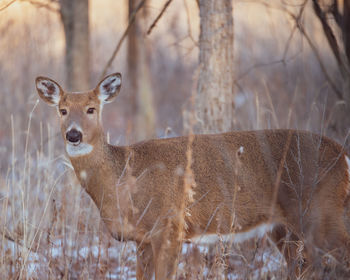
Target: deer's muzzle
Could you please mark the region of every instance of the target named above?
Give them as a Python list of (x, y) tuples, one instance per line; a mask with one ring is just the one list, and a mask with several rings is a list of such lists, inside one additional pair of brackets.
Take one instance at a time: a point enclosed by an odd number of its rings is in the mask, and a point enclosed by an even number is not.
[(69, 130), (66, 134), (66, 140), (71, 143), (74, 144), (79, 144), (81, 142), (82, 138), (82, 133), (79, 131), (75, 129), (73, 129)]

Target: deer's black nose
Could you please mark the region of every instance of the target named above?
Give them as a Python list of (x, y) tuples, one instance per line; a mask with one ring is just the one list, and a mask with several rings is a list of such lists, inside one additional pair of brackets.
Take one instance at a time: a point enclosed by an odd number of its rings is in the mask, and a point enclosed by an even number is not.
[(82, 133), (79, 131), (75, 129), (72, 129), (66, 133), (66, 138), (69, 142), (73, 143), (77, 143), (81, 141), (82, 139)]

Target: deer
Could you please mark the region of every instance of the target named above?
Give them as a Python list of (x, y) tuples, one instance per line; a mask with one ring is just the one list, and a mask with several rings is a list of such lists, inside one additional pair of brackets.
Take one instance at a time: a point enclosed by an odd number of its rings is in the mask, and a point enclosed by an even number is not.
[[(42, 76), (36, 77), (36, 89), (41, 99), (57, 109), (66, 152), (79, 182), (94, 202), (109, 232), (116, 240), (136, 242), (136, 279), (175, 279), (178, 262), (182, 246), (185, 242), (216, 242), (220, 239), (238, 243), (255, 237), (262, 238), (267, 236), (280, 250), (286, 261), (288, 268), (296, 277), (309, 268), (315, 266), (319, 257), (329, 254), (337, 260), (348, 260), (350, 249), (350, 238), (344, 218), (350, 190), (349, 174), (350, 160), (343, 146), (325, 136), (302, 130), (282, 129), (243, 131), (235, 131), (218, 134), (194, 134), (180, 137), (149, 140), (126, 146), (115, 146), (108, 143), (102, 127), (102, 110), (104, 105), (113, 101), (120, 92), (122, 77), (119, 72), (105, 76), (93, 90), (81, 92), (66, 92), (56, 81)], [(298, 260), (298, 241), (304, 245), (302, 261)]]

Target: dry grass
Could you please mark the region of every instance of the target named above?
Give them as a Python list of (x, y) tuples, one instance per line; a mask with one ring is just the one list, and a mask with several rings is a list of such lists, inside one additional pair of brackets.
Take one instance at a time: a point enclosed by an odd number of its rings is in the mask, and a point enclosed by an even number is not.
[[(57, 14), (33, 7), (26, 3), (16, 3), (0, 14), (0, 86), (1, 117), (0, 132), (0, 210), (2, 238), (0, 244), (0, 275), (4, 279), (131, 279), (135, 277), (135, 246), (131, 243), (120, 243), (112, 239), (101, 222), (96, 207), (79, 185), (64, 153), (54, 114), (37, 102), (34, 86), (34, 77), (43, 73), (62, 82), (64, 76), (63, 57), (64, 44), (62, 31)], [(237, 81), (235, 122), (237, 129), (250, 129), (290, 127), (331, 134), (328, 125), (338, 105), (322, 74), (310, 49), (298, 32), (293, 37), (286, 56), (285, 51), (293, 25), (283, 11), (251, 2), (235, 1), (235, 49)], [(183, 112), (187, 110), (193, 85), (192, 76), (196, 67), (197, 50), (192, 39), (198, 37), (198, 20), (195, 2), (190, 4), (190, 22), (187, 17), (184, 4), (180, 1), (172, 5), (149, 39), (153, 42), (151, 70), (156, 106), (158, 135), (162, 136), (167, 127), (171, 127), (174, 134), (183, 134)], [(268, 240), (260, 241), (256, 240), (239, 246), (219, 242), (215, 247), (184, 245), (177, 275), (178, 279), (284, 279), (287, 275), (283, 258)], [(107, 1), (92, 1), (91, 14), (92, 21), (93, 83), (97, 80), (105, 63), (125, 25), (125, 6)], [(124, 118), (127, 87), (117, 102), (107, 107), (104, 114), (105, 126), (110, 132), (112, 143), (126, 143), (125, 133), (128, 121)], [(332, 77), (337, 80), (337, 70), (318, 23), (308, 9), (304, 21), (318, 47)], [(125, 46), (112, 67), (126, 73)], [(160, 0), (148, 6), (152, 15), (157, 15), (162, 4)], [(343, 136), (333, 134), (341, 143)], [(121, 24), (112, 24), (117, 18)], [(178, 9), (185, 11), (178, 15)]]

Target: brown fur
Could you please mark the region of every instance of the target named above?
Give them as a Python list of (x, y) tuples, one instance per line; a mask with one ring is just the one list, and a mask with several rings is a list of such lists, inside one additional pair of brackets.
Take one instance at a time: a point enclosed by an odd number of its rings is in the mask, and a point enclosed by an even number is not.
[[(345, 203), (349, 193), (349, 171), (342, 146), (327, 138), (306, 131), (285, 130), (239, 131), (213, 135), (195, 135), (192, 144), (192, 170), (195, 182), (193, 199), (184, 196), (184, 185), (189, 137), (150, 140), (129, 146), (113, 146), (106, 143), (100, 119), (100, 104), (98, 87), (92, 91), (78, 94), (66, 93), (60, 88), (60, 102), (56, 106), (70, 110), (67, 117), (61, 117), (61, 126), (64, 139), (66, 129), (72, 119), (82, 127), (84, 140), (94, 147), (92, 152), (86, 155), (70, 158), (76, 174), (82, 186), (92, 198), (100, 212), (101, 217), (115, 239), (127, 241), (131, 240), (137, 242), (137, 279), (150, 279), (155, 272), (156, 279), (174, 278), (178, 257), (182, 242), (203, 234), (222, 234), (246, 232), (262, 224), (276, 224), (270, 235), (284, 254), (290, 270), (301, 274), (297, 263), (297, 241), (304, 241), (306, 264), (315, 264), (318, 255), (330, 252), (339, 260), (344, 252), (349, 256), (350, 239), (343, 220)], [(87, 118), (86, 107), (93, 107), (97, 109), (94, 118)], [(284, 242), (289, 231), (293, 245)], [(185, 219), (182, 228), (180, 220)], [(40, 96), (45, 100), (45, 96), (39, 92)]]

